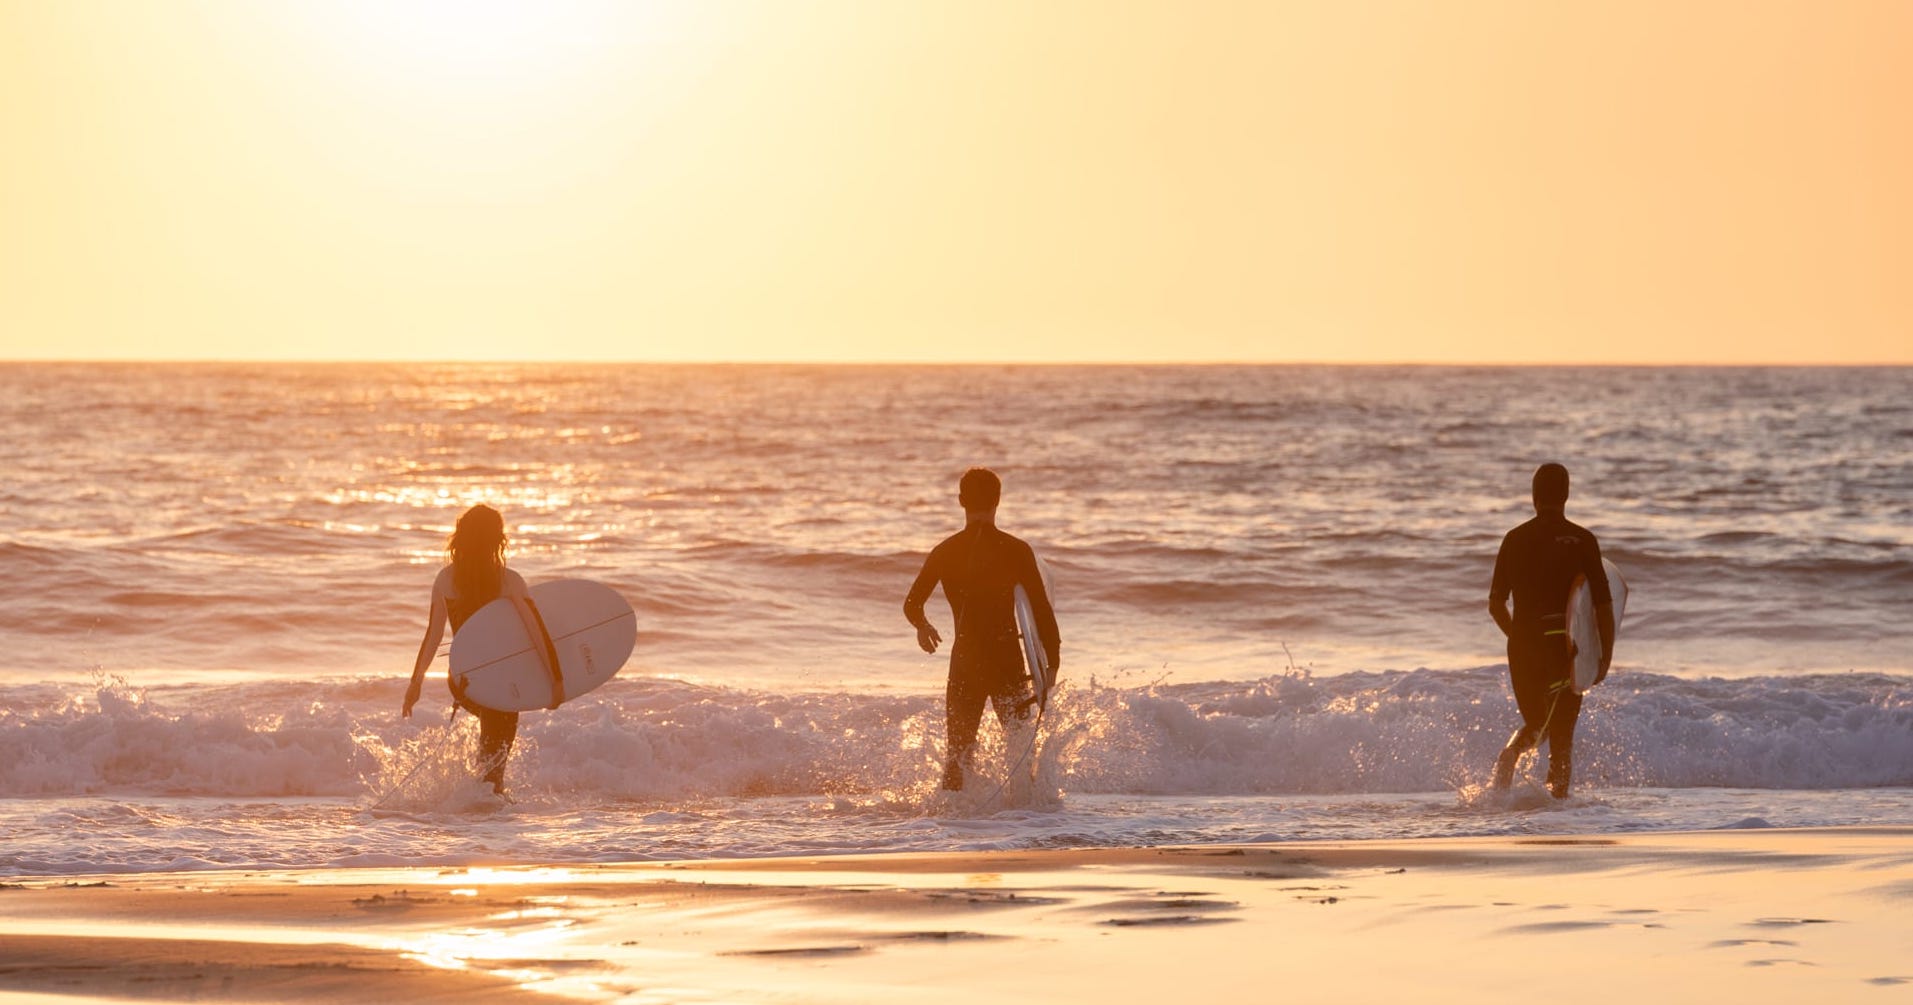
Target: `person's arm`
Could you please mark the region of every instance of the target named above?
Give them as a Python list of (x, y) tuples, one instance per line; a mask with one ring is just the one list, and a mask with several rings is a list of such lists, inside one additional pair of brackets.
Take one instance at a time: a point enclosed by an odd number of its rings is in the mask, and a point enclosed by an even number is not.
[(1513, 618), (1508, 606), (1510, 591), (1508, 564), (1508, 540), (1505, 536), (1496, 557), (1491, 582), (1491, 589), (1488, 604), (1489, 612), (1504, 636), (1511, 636), (1514, 628)]
[(423, 681), (427, 670), (435, 657), (442, 638), (447, 616), (446, 600), (442, 588), (442, 579), (434, 583), (427, 626), (404, 698), (402, 708), (402, 717), (410, 717), (412, 710), (422, 693)]
[(1612, 596), (1598, 542), (1591, 535), (1583, 574), (1587, 579), (1595, 610), (1597, 627), (1601, 644), (1601, 653), (1595, 683), (1600, 683), (1608, 673), (1612, 659), (1616, 630), (1612, 604)]
[(1612, 606), (1611, 602), (1597, 604), (1595, 608), (1597, 625), (1601, 641), (1602, 651), (1597, 674), (1594, 683), (1600, 683), (1608, 673), (1611, 664), (1616, 630)]
[(941, 577), (938, 568), (939, 551), (933, 550), (926, 560), (905, 598), (903, 608), (906, 618), (916, 630), (918, 644), (925, 653), (935, 653), (941, 641), (940, 635), (924, 614), (924, 606), (935, 589)]
[(1060, 670), (1060, 633), (1052, 603), (1047, 591), (1047, 587), (1032, 550), (1027, 549), (1028, 559), (1023, 576), (1023, 584), (1030, 598), (1032, 612), (1036, 619), (1038, 629), (1044, 641), (1046, 653), (1052, 672)]

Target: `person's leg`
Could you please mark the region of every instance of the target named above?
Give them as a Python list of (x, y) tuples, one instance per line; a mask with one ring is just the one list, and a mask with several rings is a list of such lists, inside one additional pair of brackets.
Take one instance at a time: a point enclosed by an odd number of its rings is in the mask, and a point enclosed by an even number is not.
[(1511, 686), (1523, 724), (1512, 734), (1497, 759), (1493, 784), (1495, 788), (1506, 789), (1511, 786), (1514, 771), (1521, 757), (1539, 741), (1543, 725), (1547, 720), (1550, 697), (1544, 673), (1538, 672), (1535, 646), (1531, 640), (1518, 635), (1509, 638), (1507, 651)]
[(474, 709), (480, 725), (478, 767), (484, 780), (491, 783), (494, 792), (501, 794), (505, 791), (503, 781), (506, 762), (515, 739), (519, 715), (515, 712), (504, 712), (487, 709)]
[(987, 695), (986, 689), (978, 685), (973, 676), (953, 655), (950, 675), (946, 689), (946, 720), (947, 758), (942, 783), (943, 789), (960, 790), (974, 749)]
[(1550, 765), (1548, 773), (1548, 785), (1553, 796), (1559, 800), (1568, 797), (1572, 774), (1573, 735), (1582, 705), (1582, 696), (1575, 693), (1563, 677), (1547, 728), (1550, 751)]
[[(991, 702), (1004, 737), (1005, 774), (1002, 795), (1009, 805), (1024, 805), (1029, 802), (1038, 770), (1036, 754), (1036, 723), (1037, 711), (1026, 682), (1019, 677), (1004, 686), (999, 686), (991, 696)], [(1016, 666), (1020, 674), (1020, 661)]]
[(1005, 691), (999, 691), (991, 695), (991, 706), (1000, 724), (1006, 731), (1027, 726), (1034, 718), (1036, 711), (1035, 703), (1029, 700), (1028, 692), (1024, 688)]

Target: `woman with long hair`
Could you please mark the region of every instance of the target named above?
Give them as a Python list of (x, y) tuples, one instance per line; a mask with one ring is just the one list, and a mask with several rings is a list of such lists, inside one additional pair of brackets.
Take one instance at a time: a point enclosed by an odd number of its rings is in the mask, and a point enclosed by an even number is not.
[[(433, 584), (429, 621), (403, 702), (402, 715), (408, 718), (421, 695), (425, 674), (436, 655), (448, 620), (454, 635), (471, 615), (498, 597), (528, 597), (528, 590), (520, 574), (505, 567), (508, 539), (501, 513), (481, 503), (470, 508), (459, 519), (447, 543), (448, 563), (439, 572)], [(519, 714), (475, 706), (454, 693), (453, 700), (479, 720), (479, 772), (502, 795), (505, 764), (515, 737)]]

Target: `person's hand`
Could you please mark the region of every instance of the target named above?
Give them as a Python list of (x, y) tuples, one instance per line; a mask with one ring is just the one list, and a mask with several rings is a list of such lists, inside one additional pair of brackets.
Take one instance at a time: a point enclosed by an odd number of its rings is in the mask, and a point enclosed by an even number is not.
[(421, 696), (422, 686), (422, 681), (415, 678), (409, 684), (404, 697), (402, 708), (402, 718), (409, 718), (412, 713), (412, 709)]
[(932, 654), (936, 652), (941, 640), (940, 635), (932, 625), (925, 624), (917, 628), (917, 640), (920, 647), (925, 653)]

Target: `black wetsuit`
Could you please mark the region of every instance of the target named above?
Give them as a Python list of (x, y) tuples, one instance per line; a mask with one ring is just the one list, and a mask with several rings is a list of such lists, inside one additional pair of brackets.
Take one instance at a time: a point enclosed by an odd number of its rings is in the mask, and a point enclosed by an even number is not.
[[(478, 720), (480, 729), (479, 740), (479, 761), (483, 779), (491, 783), (495, 792), (503, 792), (503, 778), (507, 759), (515, 738), (519, 717), (517, 712), (496, 710), (470, 703), (454, 688), (453, 695), (454, 701)], [(499, 586), (495, 583), (488, 594), (469, 599), (454, 597), (447, 597), (447, 615), (454, 636), (469, 617), (499, 595)]]
[(1513, 627), (1507, 646), (1511, 684), (1524, 725), (1508, 745), (1525, 750), (1546, 733), (1550, 748), (1549, 784), (1558, 794), (1565, 793), (1570, 782), (1573, 735), (1583, 699), (1570, 687), (1572, 670), (1565, 625), (1567, 599), (1577, 577), (1587, 577), (1596, 607), (1612, 603), (1598, 541), (1593, 533), (1567, 520), (1560, 511), (1541, 513), (1508, 533), (1502, 542), (1493, 571), (1490, 601), (1497, 609), (1513, 594)]
[(967, 528), (941, 542), (929, 555), (904, 600), (904, 613), (914, 627), (927, 627), (924, 604), (940, 582), (956, 623), (946, 693), (949, 760), (944, 779), (945, 788), (961, 789), (963, 767), (974, 747), (985, 703), (992, 703), (1000, 722), (1028, 716), (1030, 685), (1014, 615), (1013, 589), (1020, 584), (1025, 588), (1052, 666), (1059, 664), (1060, 642), (1055, 616), (1030, 545), (992, 526)]

